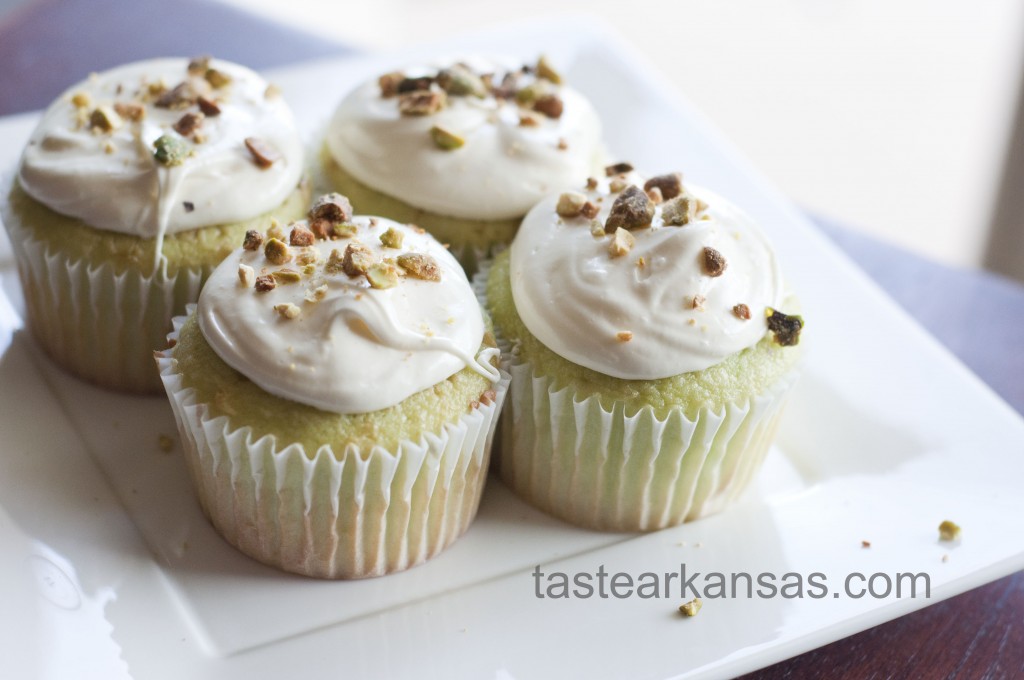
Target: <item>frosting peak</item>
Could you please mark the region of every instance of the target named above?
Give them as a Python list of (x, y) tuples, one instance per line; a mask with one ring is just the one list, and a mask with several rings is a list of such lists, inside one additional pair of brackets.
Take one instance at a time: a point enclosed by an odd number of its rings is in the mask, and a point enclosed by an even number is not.
[(303, 147), (287, 103), (259, 76), (249, 69), (229, 62), (205, 59), (159, 59), (129, 64), (95, 75), (69, 89), (48, 108), (31, 136), (20, 163), (19, 182), (29, 195), (57, 212), (77, 218), (93, 227), (151, 238), (187, 230), (248, 219), (278, 206), (299, 183), (303, 170)]
[[(331, 412), (360, 413), (387, 408), (445, 379), (467, 366), (495, 381), (498, 373), (488, 361), (498, 350), (478, 352), (484, 333), (483, 317), (476, 298), (458, 262), (435, 239), (415, 228), (385, 219), (344, 214), (349, 205), (339, 196), (337, 201), (318, 202), (311, 220), (261, 234), (250, 232), (243, 247), (228, 257), (213, 273), (200, 294), (198, 309), (199, 326), (214, 351), (227, 363), (271, 394)], [(324, 216), (335, 210), (335, 218), (316, 217), (317, 205)]]
[(610, 376), (626, 379), (657, 379), (704, 369), (758, 342), (768, 331), (764, 310), (778, 307), (783, 297), (783, 282), (773, 250), (761, 230), (745, 213), (711, 192), (682, 184), (680, 175), (664, 175), (642, 182), (629, 165), (609, 166), (607, 179), (589, 181), (585, 190), (546, 197), (526, 217), (511, 248), (511, 286), (516, 307), (526, 327), (545, 345), (565, 359)]
[(600, 153), (600, 124), (594, 109), (580, 93), (563, 84), (561, 77), (542, 59), (537, 66), (527, 68), (487, 59), (476, 58), (431, 65), (416, 66), (366, 82), (346, 96), (334, 114), (325, 139), (333, 158), (359, 181), (379, 191), (431, 212), (460, 218), (495, 220), (521, 217), (546, 193), (572, 186), (591, 173)]

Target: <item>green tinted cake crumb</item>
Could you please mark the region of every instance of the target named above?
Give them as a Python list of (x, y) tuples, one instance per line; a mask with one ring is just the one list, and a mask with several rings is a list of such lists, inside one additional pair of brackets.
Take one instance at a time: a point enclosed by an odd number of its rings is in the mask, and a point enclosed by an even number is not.
[[(91, 269), (109, 263), (118, 274), (128, 271), (139, 271), (146, 275), (151, 274), (156, 260), (156, 240), (91, 227), (78, 219), (57, 213), (32, 198), (15, 182), (9, 196), (10, 214), (36, 239), (45, 243), (48, 249), (59, 250), (72, 260), (84, 260)], [(172, 275), (182, 268), (212, 268), (244, 241), (247, 230), (267, 231), (275, 217), (282, 221), (303, 218), (309, 203), (310, 188), (304, 182), (290, 193), (283, 203), (272, 210), (248, 220), (230, 224), (211, 226), (165, 235), (162, 252), (167, 261), (167, 274)]]
[(266, 435), (275, 435), (280, 447), (296, 442), (302, 445), (309, 456), (313, 456), (321, 445), (330, 444), (335, 454), (342, 455), (348, 443), (359, 446), (365, 456), (375, 444), (393, 452), (402, 440), (419, 441), (424, 434), (440, 432), (445, 424), (454, 422), (481, 403), (486, 403), (492, 396), (490, 381), (467, 367), (435, 385), (409, 397), (395, 406), (364, 414), (336, 414), (278, 397), (268, 393), (222, 361), (205, 340), (193, 314), (181, 328), (178, 341), (172, 351), (177, 370), (182, 376), (184, 387), (195, 389), (197, 401), (207, 405), (211, 416), (229, 416), (232, 428), (252, 427), (254, 440)]
[(949, 520), (944, 520), (939, 526), (939, 536), (941, 541), (955, 541), (960, 537), (961, 531), (961, 527), (954, 522)]
[(689, 418), (693, 418), (701, 407), (708, 407), (718, 412), (727, 403), (741, 403), (750, 397), (762, 393), (794, 366), (798, 358), (798, 348), (779, 346), (768, 333), (757, 345), (732, 355), (707, 369), (656, 380), (629, 380), (612, 377), (568, 361), (545, 346), (526, 328), (516, 310), (509, 282), (509, 252), (504, 252), (495, 259), (487, 283), (487, 294), (489, 310), (496, 328), (505, 339), (518, 346), (518, 357), (531, 365), (537, 374), (554, 378), (558, 388), (571, 384), (581, 399), (596, 395), (604, 408), (611, 410), (616, 403), (622, 403), (627, 414), (632, 414), (649, 405), (658, 417), (663, 417), (673, 408), (682, 407)]

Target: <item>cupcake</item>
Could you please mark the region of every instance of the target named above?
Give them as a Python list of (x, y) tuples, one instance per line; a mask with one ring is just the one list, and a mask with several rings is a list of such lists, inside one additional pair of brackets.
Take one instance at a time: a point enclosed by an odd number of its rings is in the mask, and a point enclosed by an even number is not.
[(542, 57), (536, 65), (523, 65), (480, 58), (411, 68), (382, 75), (359, 86), (341, 102), (328, 126), (322, 161), (326, 182), (371, 213), (422, 226), (450, 248), (470, 272), (481, 257), (511, 241), (522, 218), (539, 199), (550, 192), (578, 185), (601, 164), (600, 123), (588, 99), (564, 83), (561, 75)]
[(337, 194), (318, 199), (307, 220), (290, 225), (286, 233), (248, 231), (243, 245), (214, 270), (188, 318), (176, 318), (171, 348), (157, 355), (158, 364), (178, 424), (192, 480), (204, 512), (227, 542), (259, 561), (292, 572), (323, 578), (363, 578), (405, 569), (435, 556), (465, 531), (475, 515), (486, 476), (494, 428), (509, 379), (497, 370), (498, 352), (477, 298), (457, 261), (424, 230), (381, 218), (352, 216), (349, 203)]
[(31, 135), (10, 190), (3, 217), (12, 242), (25, 295), (28, 327), (53, 359), (80, 378), (105, 387), (134, 392), (159, 391), (161, 382), (152, 362), (152, 350), (163, 346), (172, 316), (197, 299), (202, 282), (248, 229), (267, 230), (275, 219), (301, 218), (310, 199), (304, 177), (303, 147), (289, 108), (276, 89), (251, 70), (229, 62), (201, 58), (153, 60), (131, 64), (95, 75), (69, 89), (50, 106)]
[(711, 192), (683, 185), (681, 175), (669, 174), (641, 181), (627, 163), (607, 167), (607, 178), (589, 180), (585, 189), (548, 196), (528, 213), (513, 244), (479, 280), (512, 376), (510, 407), (504, 426), (500, 471), (504, 482), (530, 504), (574, 524), (609, 531), (648, 531), (679, 524), (720, 510), (745, 488), (765, 456), (794, 377), (802, 319), (790, 313), (796, 301), (786, 294), (777, 260), (764, 234), (746, 214)]

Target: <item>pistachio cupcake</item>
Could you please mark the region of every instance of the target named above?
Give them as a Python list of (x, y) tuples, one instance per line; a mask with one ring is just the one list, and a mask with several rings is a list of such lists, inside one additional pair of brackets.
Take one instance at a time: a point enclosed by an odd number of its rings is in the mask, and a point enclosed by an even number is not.
[(545, 194), (580, 184), (601, 162), (600, 122), (588, 99), (567, 85), (562, 77), (543, 56), (534, 66), (479, 58), (445, 62), (434, 66), (414, 66), (367, 81), (344, 98), (328, 126), (322, 160), (326, 181), (369, 212), (422, 226), (452, 249), (463, 265), (471, 272), (479, 259), (511, 241), (523, 216)]
[(188, 319), (176, 318), (171, 349), (157, 354), (157, 362), (178, 423), (192, 480), (205, 513), (226, 540), (258, 561), (289, 571), (322, 578), (360, 578), (404, 570), (436, 555), (464, 532), (475, 515), (486, 477), (492, 437), (509, 378), (497, 370), (498, 352), (475, 294), (457, 261), (425, 231), (381, 218), (352, 216), (348, 201), (336, 194), (318, 199), (306, 220), (265, 234), (255, 231), (212, 273)]
[(304, 175), (303, 146), (290, 110), (276, 89), (251, 70), (229, 62), (202, 58), (153, 60), (130, 64), (93, 76), (69, 89), (44, 112), (24, 151), (2, 215), (13, 244), (26, 301), (28, 327), (52, 358), (71, 372), (100, 386), (135, 392), (159, 391), (161, 383), (152, 363), (152, 349), (163, 346), (172, 316), (197, 299), (203, 280), (249, 229), (266, 230), (276, 219), (301, 218), (310, 198)]
[(498, 256), (484, 278), (479, 279), (512, 375), (510, 410), (505, 423), (500, 469), (503, 480), (526, 501), (569, 522), (600, 530), (648, 532), (719, 511), (748, 485), (770, 445), (786, 395), (794, 381), (802, 319), (778, 310), (792, 310), (795, 301), (785, 294), (780, 269), (768, 239), (746, 214), (711, 192), (683, 185), (679, 173), (640, 180), (627, 163), (608, 167), (606, 178), (589, 180), (584, 190), (546, 197), (527, 215), (509, 251)]

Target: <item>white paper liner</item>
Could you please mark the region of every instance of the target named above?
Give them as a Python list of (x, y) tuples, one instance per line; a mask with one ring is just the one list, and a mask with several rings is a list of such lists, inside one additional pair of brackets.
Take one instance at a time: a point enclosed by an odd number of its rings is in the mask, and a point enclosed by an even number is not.
[[(747, 486), (760, 466), (774, 437), (786, 398), (797, 379), (797, 371), (790, 371), (761, 394), (718, 410), (702, 407), (691, 420), (680, 407), (659, 418), (650, 406), (628, 415), (620, 402), (608, 411), (596, 396), (582, 397), (570, 386), (557, 387), (554, 379), (538, 375), (496, 331), (504, 368), (512, 375), (508, 412), (503, 423), (498, 466), (503, 481), (525, 501), (552, 515), (587, 528), (610, 531), (654, 531), (718, 512), (736, 498)], [(491, 267), (488, 261), (474, 279), (474, 289), (486, 308), (486, 280)]]
[(148, 276), (132, 270), (117, 275), (111, 263), (92, 268), (83, 260), (76, 260), (37, 239), (12, 216), (5, 221), (12, 245), (26, 304), (28, 327), (52, 359), (72, 373), (90, 382), (108, 388), (137, 393), (157, 393), (161, 387), (159, 375), (153, 365), (153, 349), (165, 347), (171, 317), (184, 311), (186, 304), (197, 300), (202, 284), (213, 267), (180, 268), (173, 276), (159, 270)]
[[(438, 433), (428, 433), (418, 442), (402, 440), (396, 454), (378, 446), (365, 453), (352, 444), (338, 455), (326, 444), (309, 457), (301, 444), (280, 445), (272, 435), (255, 439), (250, 426), (234, 427), (227, 416), (212, 417), (206, 404), (197, 401), (195, 389), (185, 388), (170, 349), (155, 355), (181, 436), (189, 471), (203, 510), (219, 533), (231, 544), (254, 559), (291, 572), (322, 578), (349, 579), (377, 576), (413, 567), (438, 554), (463, 534), (475, 517), (486, 479), (492, 441), (510, 379), (505, 371), (493, 386), (496, 397), (489, 405), (481, 404)], [(175, 342), (186, 317), (176, 317), (168, 339)]]

